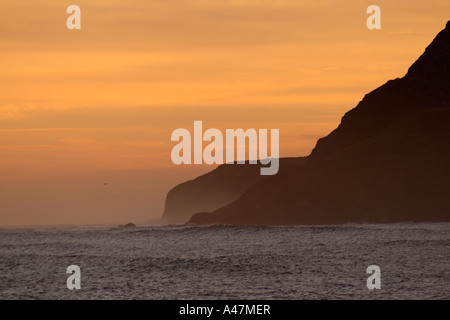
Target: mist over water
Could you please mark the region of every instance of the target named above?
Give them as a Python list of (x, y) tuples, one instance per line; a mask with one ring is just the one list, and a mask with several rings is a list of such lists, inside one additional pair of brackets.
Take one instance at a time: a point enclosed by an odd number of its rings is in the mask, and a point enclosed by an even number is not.
[[(431, 224), (403, 224), (296, 227), (229, 227), (223, 226), (201, 227), (186, 226), (172, 227), (142, 227), (126, 229), (104, 228), (60, 228), (0, 229), (0, 299), (7, 299), (450, 299), (450, 223)], [(381, 290), (368, 290), (365, 283), (370, 275), (365, 272), (369, 265), (378, 265), (381, 269)], [(70, 265), (78, 265), (81, 269), (81, 290), (68, 290), (66, 269)]]

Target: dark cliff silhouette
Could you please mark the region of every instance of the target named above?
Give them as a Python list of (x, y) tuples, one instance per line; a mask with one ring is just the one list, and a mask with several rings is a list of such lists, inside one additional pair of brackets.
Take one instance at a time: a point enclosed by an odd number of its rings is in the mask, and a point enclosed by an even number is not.
[[(165, 207), (163, 217), (169, 224), (183, 224), (189, 221), (192, 215), (199, 212), (207, 212), (216, 210), (238, 199), (246, 190), (257, 182), (266, 177), (260, 175), (260, 164), (247, 164), (222, 164), (212, 171), (197, 178), (178, 185), (170, 190), (166, 198)], [(305, 163), (306, 158), (284, 158), (280, 160), (280, 171), (284, 171), (293, 166)]]
[(372, 223), (414, 221), (420, 222), (450, 221), (450, 20), (444, 30), (439, 33), (423, 54), (410, 68), (403, 78), (392, 80), (366, 95), (355, 108), (345, 114), (339, 126), (325, 138), (320, 139), (305, 164), (293, 167), (256, 182), (235, 201), (221, 208), (208, 213), (204, 212), (193, 215), (189, 222), (195, 224), (274, 225), (309, 224), (337, 224), (351, 222), (368, 222)]

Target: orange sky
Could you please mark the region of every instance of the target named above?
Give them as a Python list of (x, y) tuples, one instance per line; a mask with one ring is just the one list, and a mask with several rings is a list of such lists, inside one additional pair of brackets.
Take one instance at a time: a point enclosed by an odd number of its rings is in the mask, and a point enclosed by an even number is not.
[[(344, 113), (355, 106), (369, 92), (390, 79), (402, 76), (449, 19), (450, 4), (448, 0), (423, 1), (413, 0), (381, 1), (283, 0), (189, 0), (146, 1), (102, 0), (90, 1), (36, 0), (32, 1), (0, 0), (0, 198), (0, 225), (126, 222), (131, 219), (141, 224), (160, 216), (165, 194), (172, 186), (210, 168), (173, 168), (170, 157), (171, 148), (170, 133), (177, 128), (192, 129), (194, 120), (202, 120), (204, 128), (255, 128), (280, 129), (280, 156), (308, 155), (316, 141), (336, 127)], [(66, 7), (75, 3), (82, 8), (82, 29), (71, 31), (66, 28)], [(374, 3), (381, 7), (382, 30), (366, 29), (366, 7)], [(102, 181), (116, 179), (114, 201), (107, 205)]]

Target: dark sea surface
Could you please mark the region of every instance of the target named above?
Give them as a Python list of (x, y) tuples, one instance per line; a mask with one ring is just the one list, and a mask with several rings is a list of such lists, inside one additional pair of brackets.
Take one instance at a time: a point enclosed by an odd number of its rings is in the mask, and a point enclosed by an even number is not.
[[(0, 299), (290, 299), (450, 299), (450, 223), (422, 224), (403, 224), (278, 227), (236, 227), (218, 226), (204, 227), (182, 226), (178, 227), (94, 228), (62, 228), (0, 229)], [(81, 290), (69, 290), (66, 285), (67, 277), (66, 270), (69, 265), (78, 265), (81, 269)], [(381, 268), (381, 290), (369, 290), (365, 284), (369, 275), (365, 271), (372, 264)]]

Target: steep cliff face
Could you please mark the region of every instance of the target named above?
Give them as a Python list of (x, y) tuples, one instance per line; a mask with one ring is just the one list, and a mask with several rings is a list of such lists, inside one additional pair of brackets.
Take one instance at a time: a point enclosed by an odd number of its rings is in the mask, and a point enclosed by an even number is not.
[[(250, 164), (227, 164), (221, 165), (214, 170), (193, 180), (178, 185), (170, 190), (166, 198), (165, 207), (163, 217), (169, 224), (183, 224), (189, 221), (193, 214), (199, 212), (206, 212), (213, 211), (226, 205), (236, 200), (250, 187), (262, 179), (268, 176), (260, 176), (260, 164)], [(302, 164), (306, 162), (306, 158), (284, 158), (280, 160), (280, 172), (285, 171), (294, 166)]]
[(390, 81), (370, 93), (353, 109), (346, 113), (337, 129), (324, 138), (320, 139), (305, 165), (296, 167), (288, 172), (281, 172), (274, 177), (256, 183), (234, 202), (210, 213), (200, 213), (193, 216), (189, 223), (201, 224), (270, 225), (301, 224), (330, 224), (352, 222), (446, 221), (450, 221), (450, 28), (450, 21), (444, 30), (440, 32), (424, 53), (411, 67), (403, 78)]

